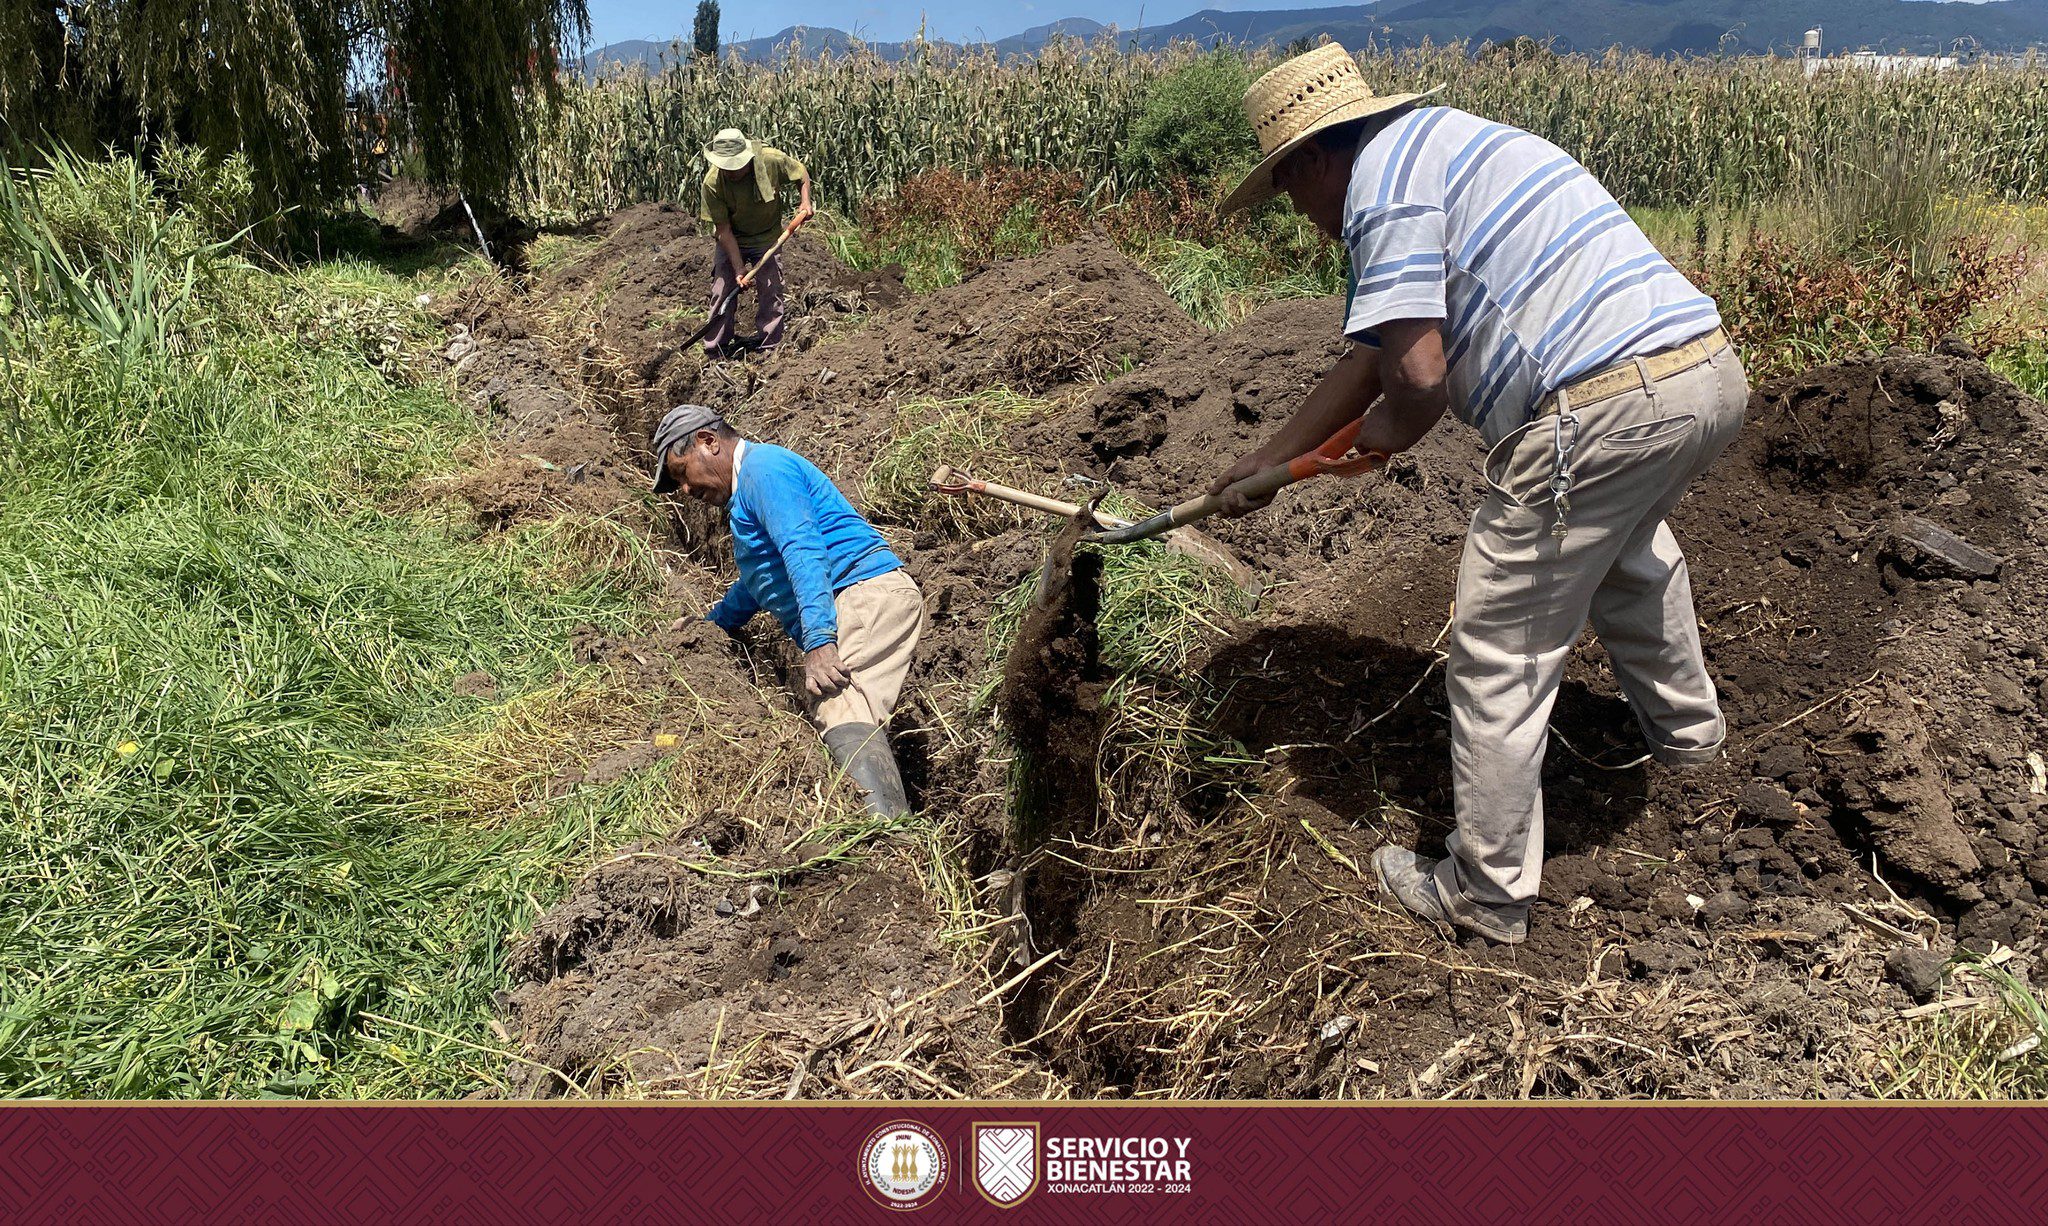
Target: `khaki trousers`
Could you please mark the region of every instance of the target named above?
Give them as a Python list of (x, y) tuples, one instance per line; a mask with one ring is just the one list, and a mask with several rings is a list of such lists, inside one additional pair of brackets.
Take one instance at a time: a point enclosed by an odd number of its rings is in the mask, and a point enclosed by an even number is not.
[[(1459, 574), (1447, 672), (1452, 723), (1456, 826), (1435, 881), (1449, 906), (1526, 904), (1540, 888), (1544, 831), (1541, 779), (1550, 717), (1569, 653), (1590, 619), (1654, 756), (1670, 764), (1712, 759), (1718, 752), (1726, 727), (1702, 657), (1687, 565), (1665, 519), (1691, 483), (1721, 455), (1741, 426), (1748, 395), (1745, 373), (1732, 349), (1724, 348), (1706, 362), (1640, 390), (1538, 419), (1503, 439), (1488, 455), (1486, 476), (1492, 492), (1473, 517)], [(1565, 536), (1552, 534), (1560, 516), (1551, 489), (1560, 441), (1571, 444), (1577, 416)]]
[(906, 571), (900, 568), (844, 588), (834, 596), (838, 627), (837, 647), (842, 661), (852, 676), (851, 682), (836, 694), (822, 700), (812, 699), (798, 684), (798, 692), (811, 719), (821, 731), (849, 722), (886, 726), (903, 687), (923, 627), (924, 607), (921, 593)]

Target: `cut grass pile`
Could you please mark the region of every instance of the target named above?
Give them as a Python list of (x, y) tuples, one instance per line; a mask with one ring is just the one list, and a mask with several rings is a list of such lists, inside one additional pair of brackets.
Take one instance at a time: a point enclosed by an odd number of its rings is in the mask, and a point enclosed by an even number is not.
[(1871, 1087), (1876, 1096), (1893, 1099), (2036, 1100), (2048, 1097), (2048, 999), (2000, 963), (2005, 959), (1961, 950), (1947, 967), (1947, 992), (1934, 1004), (1912, 1012), (1928, 1014), (1902, 1022), (1878, 1060)]
[(971, 396), (948, 399), (921, 398), (906, 402), (897, 409), (890, 441), (869, 466), (862, 486), (866, 512), (877, 520), (921, 530), (941, 531), (956, 537), (986, 535), (1038, 515), (991, 497), (946, 495), (931, 488), (930, 477), (940, 465), (950, 465), (964, 475), (1017, 486), (1031, 481), (1008, 438), (1013, 430), (1048, 411), (1046, 402), (1019, 395), (1005, 388), (994, 388)]
[[(490, 759), (451, 757), (449, 728), (499, 722), (487, 702), (454, 694), (457, 678), (485, 672), (506, 696), (562, 686), (571, 630), (634, 623), (657, 571), (643, 542), (603, 569), (585, 564), (581, 536), (540, 527), (482, 540), (464, 515), (401, 493), (449, 468), (480, 427), (442, 391), (390, 370), (390, 331), (425, 336), (411, 284), (362, 263), (262, 274), (210, 249), (192, 255), (135, 225), (117, 258), (0, 286), (0, 830), (0, 1095), (450, 1097), (502, 1081), (503, 1047), (489, 1027), (509, 934), (525, 926), (594, 857), (660, 816), (660, 790), (642, 777), (485, 817), (468, 804), (473, 787), (545, 760), (558, 733), (508, 724)], [(11, 242), (35, 241), (61, 181), (6, 197)], [(172, 217), (143, 184), (119, 206)], [(206, 277), (178, 274), (186, 259), (204, 261)], [(419, 773), (445, 756), (432, 788)]]

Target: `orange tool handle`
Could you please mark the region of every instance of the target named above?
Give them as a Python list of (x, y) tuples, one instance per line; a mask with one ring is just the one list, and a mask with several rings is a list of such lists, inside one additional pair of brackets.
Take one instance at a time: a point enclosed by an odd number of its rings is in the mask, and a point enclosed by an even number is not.
[(1286, 467), (1292, 482), (1320, 475), (1349, 476), (1360, 475), (1384, 466), (1389, 460), (1388, 453), (1370, 450), (1350, 455), (1363, 418), (1347, 423), (1316, 449), (1288, 461)]
[(1349, 454), (1358, 432), (1358, 419), (1347, 423), (1320, 446), (1281, 465), (1276, 465), (1234, 482), (1221, 494), (1203, 494), (1128, 527), (1090, 535), (1085, 539), (1106, 544), (1122, 544), (1155, 537), (1172, 529), (1212, 516), (1222, 509), (1224, 496), (1238, 492), (1252, 498), (1265, 497), (1294, 482), (1321, 475), (1355, 476), (1383, 467), (1390, 457), (1383, 451), (1368, 451), (1354, 455)]

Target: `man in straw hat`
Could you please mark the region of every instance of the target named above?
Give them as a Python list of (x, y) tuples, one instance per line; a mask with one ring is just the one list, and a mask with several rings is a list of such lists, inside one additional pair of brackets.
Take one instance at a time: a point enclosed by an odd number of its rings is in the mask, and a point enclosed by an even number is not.
[[(1677, 765), (1717, 757), (1725, 725), (1703, 661), (1685, 561), (1664, 517), (1730, 442), (1741, 423), (1749, 389), (1714, 306), (1661, 256), (1610, 194), (1571, 157), (1540, 137), (1447, 107), (1415, 107), (1420, 95), (1375, 96), (1342, 46), (1328, 45), (1280, 65), (1253, 84), (1243, 102), (1266, 155), (1225, 203), (1232, 210), (1280, 193), (1350, 253), (1352, 283), (1343, 332), (1357, 344), (1328, 371), (1289, 423), (1218, 479), (1212, 489), (1310, 449), (1364, 412), (1356, 445), (1393, 453), (1415, 444), (1448, 409), (1481, 432), (1490, 492), (1472, 519), (1458, 576), (1448, 666), (1457, 826), (1441, 862), (1389, 845), (1373, 857), (1381, 888), (1419, 916), (1509, 943), (1523, 940), (1544, 857), (1541, 776), (1550, 715), (1567, 657), (1590, 618), (1655, 759)], [(1236, 497), (1228, 509), (1242, 515), (1255, 505)]]
[(784, 290), (779, 255), (771, 257), (749, 277), (745, 273), (775, 242), (785, 222), (781, 187), (793, 181), (799, 186), (798, 218), (812, 216), (812, 184), (805, 165), (777, 148), (752, 141), (736, 127), (720, 130), (703, 151), (709, 165), (700, 189), (701, 215), (715, 226), (717, 244), (711, 291), (712, 324), (703, 341), (707, 356), (722, 356), (731, 350), (738, 297), (731, 290), (753, 284), (757, 293), (756, 321), (762, 350), (770, 350), (782, 340), (784, 316)]
[(907, 796), (885, 729), (908, 672), (923, 625), (923, 596), (885, 541), (817, 467), (788, 449), (743, 439), (714, 409), (682, 404), (666, 414), (654, 432), (653, 491), (681, 491), (703, 502), (725, 507), (739, 579), (705, 618), (734, 635), (761, 609), (771, 612), (804, 653), (798, 695), (837, 765), (860, 787), (869, 810), (886, 817), (909, 811)]

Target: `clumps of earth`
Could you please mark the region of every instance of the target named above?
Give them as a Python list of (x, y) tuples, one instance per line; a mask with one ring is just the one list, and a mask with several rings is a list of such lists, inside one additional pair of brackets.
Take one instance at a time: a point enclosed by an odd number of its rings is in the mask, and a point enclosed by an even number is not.
[[(1441, 940), (1380, 900), (1367, 860), (1388, 839), (1440, 855), (1452, 812), (1441, 647), (1465, 523), (1482, 490), (1477, 441), (1449, 422), (1379, 476), (1304, 483), (1252, 518), (1209, 526), (1267, 580), (1251, 616), (1221, 620), (1182, 674), (1144, 680), (1189, 696), (1220, 776), (1131, 791), (1121, 771), (1092, 772), (1061, 735), (1113, 724), (1081, 619), (1054, 628), (1012, 668), (1009, 696), (986, 702), (1008, 641), (992, 633), (1043, 561), (1053, 520), (953, 530), (880, 524), (926, 593), (931, 624), (892, 734), (935, 840), (888, 839), (845, 856), (803, 841), (808, 812), (852, 802), (790, 713), (769, 633), (749, 652), (709, 639), (613, 642), (660, 678), (754, 705), (720, 730), (719, 759), (756, 808), (679, 807), (674, 835), (625, 851), (577, 884), (519, 949), (504, 1021), (521, 1052), (520, 1091), (782, 1096), (1843, 1096), (1864, 1094), (1900, 1010), (1941, 993), (1950, 955), (1973, 950), (2038, 981), (2048, 863), (2048, 634), (2040, 620), (2048, 512), (2043, 410), (1956, 341), (1928, 353), (1889, 352), (1757, 386), (1740, 439), (1673, 516), (1731, 729), (1725, 760), (1688, 772), (1647, 765), (1597, 640), (1573, 652), (1546, 768), (1549, 860), (1529, 942), (1515, 949)], [(1102, 237), (994, 266), (953, 288), (911, 296), (888, 274), (852, 273), (801, 234), (790, 259), (793, 342), (771, 358), (712, 364), (676, 348), (703, 293), (711, 247), (686, 215), (642, 205), (598, 227), (602, 243), (515, 286), (447, 304), (458, 383), (492, 422), (503, 479), (455, 484), (486, 529), (562, 512), (633, 515), (665, 552), (678, 614), (700, 611), (729, 577), (714, 521), (696, 510), (655, 522), (635, 477), (654, 415), (685, 396), (720, 407), (744, 430), (811, 455), (853, 498), (911, 402), (1008, 386), (1043, 406), (1009, 433), (1022, 483), (1053, 493), (1084, 477), (1158, 507), (1184, 497), (1281, 423), (1340, 349), (1337, 300), (1277, 301), (1225, 333), (1204, 332)], [(1059, 820), (1020, 832), (1013, 797), (1052, 798)]]

